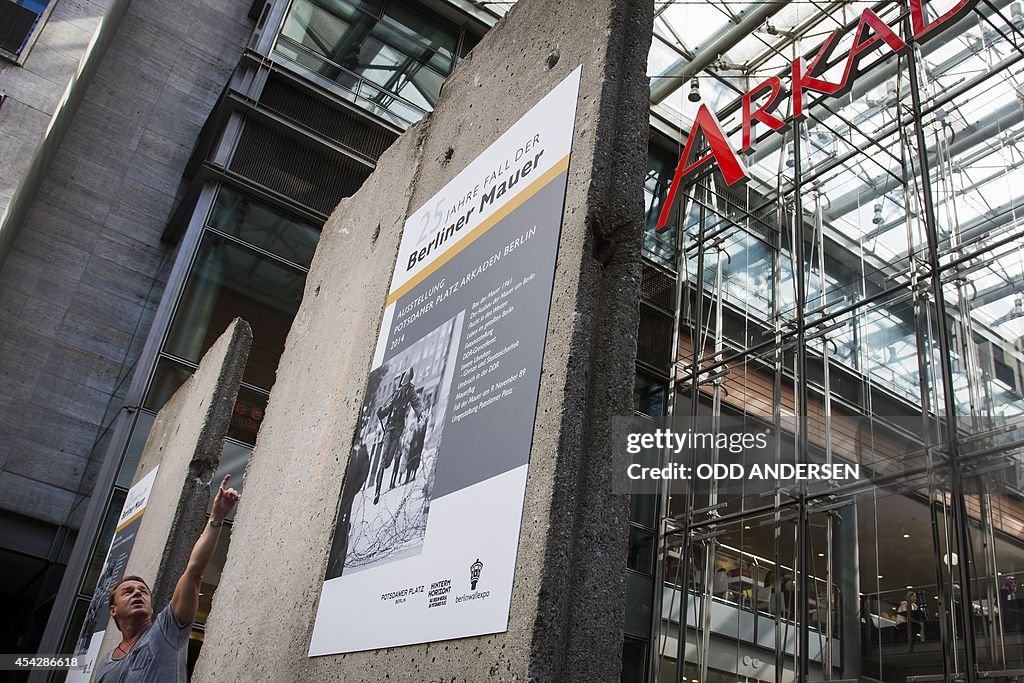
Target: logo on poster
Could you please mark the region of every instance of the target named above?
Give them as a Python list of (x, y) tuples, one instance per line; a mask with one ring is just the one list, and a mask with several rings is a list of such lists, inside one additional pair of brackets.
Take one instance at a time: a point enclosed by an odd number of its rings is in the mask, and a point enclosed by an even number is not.
[(440, 607), (447, 604), (449, 595), (451, 591), (451, 579), (446, 579), (441, 581), (433, 582), (428, 595), (428, 608)]
[(478, 558), (470, 567), (471, 590), (475, 591), (483, 568), (483, 564)]

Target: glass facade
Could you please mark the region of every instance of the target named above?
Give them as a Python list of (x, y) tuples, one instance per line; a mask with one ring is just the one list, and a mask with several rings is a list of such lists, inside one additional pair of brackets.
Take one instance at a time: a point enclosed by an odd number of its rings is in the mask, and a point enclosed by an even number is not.
[(379, 117), (403, 128), (416, 121), (433, 108), (445, 79), (453, 69), (460, 47), (460, 32), (441, 18), (400, 0), (293, 0), (274, 49), (276, 55), (303, 67), (346, 93), (355, 103)]
[[(666, 232), (653, 231), (683, 144), (702, 104), (713, 110), (734, 149), (742, 146), (743, 94), (773, 75), (788, 83), (791, 59), (813, 56), (834, 29), (839, 46), (816, 71), (817, 78), (839, 83), (862, 11), (869, 8), (898, 34), (908, 37), (910, 22), (904, 3), (723, 3), (660, 5), (649, 66), (655, 135), (650, 152), (645, 277), (672, 275), (676, 286), (671, 306), (651, 304), (659, 290), (644, 289), (636, 397), (638, 414), (721, 418), (781, 435), (773, 456), (778, 463), (851, 463), (862, 467), (859, 482), (638, 496), (631, 525), (626, 640), (622, 681), (1009, 680), (1024, 668), (1024, 596), (1011, 578), (1024, 579), (1024, 510), (1021, 426), (1024, 355), (1024, 234), (1020, 218), (1024, 185), (1016, 139), (1024, 130), (1019, 81), (1024, 36), (1020, 3), (978, 3), (939, 38), (897, 54), (884, 44), (861, 57), (861, 72), (846, 95), (805, 94), (805, 119), (778, 131), (755, 125), (746, 183), (729, 185), (718, 168), (707, 164), (680, 186)], [(644, 350), (652, 311), (673, 310), (673, 364), (668, 370)], [(714, 60), (700, 53), (710, 24), (720, 26)], [(926, 19), (935, 20), (956, 3), (926, 2)], [(788, 121), (789, 91), (774, 114)], [(650, 531), (656, 531), (655, 554), (647, 552)], [(755, 29), (742, 23), (758, 12)]]

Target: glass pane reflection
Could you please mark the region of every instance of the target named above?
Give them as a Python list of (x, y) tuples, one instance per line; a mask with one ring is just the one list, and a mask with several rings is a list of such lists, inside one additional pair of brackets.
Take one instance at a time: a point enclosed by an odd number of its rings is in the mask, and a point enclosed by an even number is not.
[(166, 353), (196, 363), (236, 316), (250, 322), (253, 333), (253, 342), (243, 381), (269, 390), (274, 382), (277, 364), (284, 347), (285, 340), (302, 297), (306, 274), (214, 234), (206, 234), (201, 244), (164, 347)]

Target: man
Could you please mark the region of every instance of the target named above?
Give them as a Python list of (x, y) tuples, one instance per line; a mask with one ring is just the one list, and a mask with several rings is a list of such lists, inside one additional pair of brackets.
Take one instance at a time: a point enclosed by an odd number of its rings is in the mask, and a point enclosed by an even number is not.
[(109, 595), (109, 612), (123, 636), (121, 642), (102, 663), (94, 680), (100, 683), (183, 683), (187, 680), (187, 644), (189, 632), (197, 611), (202, 577), (217, 546), (222, 523), (239, 499), (238, 491), (226, 487), (231, 475), (225, 475), (213, 502), (209, 520), (193, 549), (185, 571), (177, 583), (169, 605), (154, 616), (150, 588), (140, 576), (126, 576), (112, 588)]
[(410, 408), (415, 412), (418, 421), (422, 419), (423, 413), (422, 406), (413, 381), (414, 372), (412, 368), (402, 374), (399, 385), (388, 400), (376, 413), (384, 428), (382, 459), (376, 475), (376, 482), (374, 504), (378, 504), (385, 470), (394, 463), (391, 481), (391, 489), (395, 488), (401, 455), (399, 451), (406, 424), (407, 414)]

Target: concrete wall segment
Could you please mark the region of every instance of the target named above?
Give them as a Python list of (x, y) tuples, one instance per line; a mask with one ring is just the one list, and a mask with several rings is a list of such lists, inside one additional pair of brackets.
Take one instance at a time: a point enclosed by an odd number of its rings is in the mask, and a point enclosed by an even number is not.
[[(328, 221), (308, 279), (304, 300), (293, 326), (246, 479), (246, 505), (238, 514), (222, 582), (216, 594), (195, 681), (214, 680), (228, 670), (255, 680), (362, 681), (491, 680), (586, 681), (619, 680), (625, 588), (627, 500), (610, 494), (611, 457), (603, 427), (611, 416), (630, 413), (636, 327), (643, 178), (647, 144), (647, 85), (644, 75), (651, 35), (652, 3), (636, 0), (574, 0), (557, 3), (521, 0), (449, 78), (434, 113), (396, 142), (359, 193), (342, 203)], [(505, 634), (311, 659), (306, 654), (336, 516), (336, 506), (404, 220), (562, 79), (582, 62), (584, 69), (519, 550), (510, 626)]]
[[(325, 227), (307, 281), (303, 303), (294, 321), (256, 445), (246, 471), (245, 505), (241, 505), (232, 530), (232, 544), (206, 629), (220, 634), (216, 646), (197, 664), (196, 680), (217, 679), (223, 669), (257, 680), (278, 680), (282, 676), (296, 680), (331, 680), (314, 673), (314, 663), (306, 658), (312, 621), (335, 522), (336, 505), (393, 266), (413, 184), (412, 173), (398, 171), (418, 168), (427, 121), (411, 128), (380, 158), (380, 167), (396, 171), (372, 175), (356, 195), (343, 201)], [(372, 218), (357, 209), (373, 206)]]
[[(139, 532), (125, 568), (125, 574), (143, 576), (152, 587), (154, 609), (158, 611), (168, 603), (177, 581), (185, 569), (190, 553), (204, 526), (211, 493), (211, 480), (217, 468), (252, 341), (252, 331), (245, 321), (236, 319), (203, 357), (196, 371), (158, 413), (144, 448), (132, 484), (136, 483), (156, 466), (160, 468), (143, 516)], [(111, 621), (100, 652), (108, 652), (119, 642), (120, 634)]]

